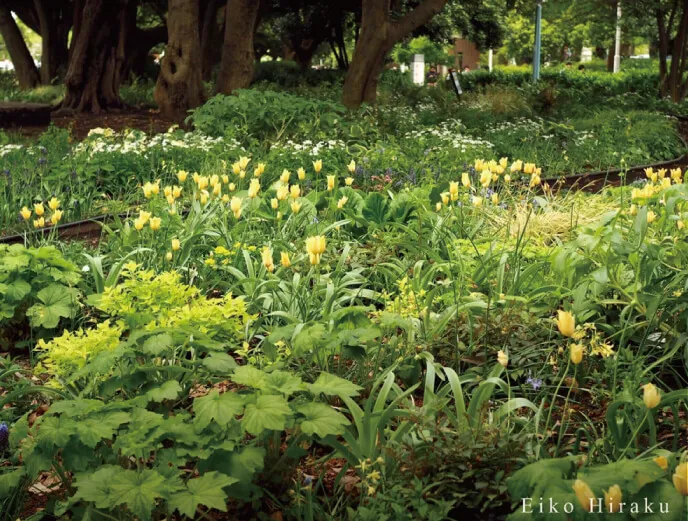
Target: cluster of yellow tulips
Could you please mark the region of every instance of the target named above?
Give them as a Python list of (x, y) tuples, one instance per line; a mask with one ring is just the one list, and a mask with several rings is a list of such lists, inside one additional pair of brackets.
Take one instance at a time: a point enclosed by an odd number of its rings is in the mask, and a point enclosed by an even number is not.
[[(35, 203), (34, 205), (33, 211), (26, 206), (23, 207), (19, 212), (24, 221), (29, 221), (35, 212), (36, 218), (32, 220), (34, 228), (43, 228), (46, 224), (45, 206), (42, 202), (40, 203)], [(56, 226), (63, 217), (63, 211), (59, 209), (61, 204), (61, 203), (56, 197), (52, 197), (47, 203), (48, 208), (52, 211), (48, 222)]]
[[(631, 193), (632, 204), (629, 210), (630, 215), (636, 215), (639, 209), (638, 205), (643, 205), (647, 204), (649, 200), (663, 190), (677, 184), (683, 184), (684, 180), (684, 173), (681, 168), (676, 168), (668, 170), (663, 168), (656, 170), (649, 166), (645, 171), (648, 182), (641, 188), (634, 188)], [(647, 210), (647, 222), (650, 223), (654, 222), (658, 216), (653, 210)], [(681, 229), (685, 228), (686, 223), (681, 218), (677, 222), (677, 227)], [(663, 199), (660, 203), (664, 203)]]
[[(587, 483), (581, 479), (576, 479), (572, 487), (577, 500), (586, 512), (593, 512), (596, 508), (598, 501), (597, 497)], [(623, 493), (619, 485), (615, 484), (604, 492), (604, 500), (605, 510), (610, 513), (618, 513), (622, 511), (623, 505)], [(672, 480), (675, 488), (682, 496), (688, 496), (688, 462), (683, 462), (677, 466), (673, 475)], [(652, 459), (662, 470), (666, 471), (668, 467), (668, 461), (662, 455)]]

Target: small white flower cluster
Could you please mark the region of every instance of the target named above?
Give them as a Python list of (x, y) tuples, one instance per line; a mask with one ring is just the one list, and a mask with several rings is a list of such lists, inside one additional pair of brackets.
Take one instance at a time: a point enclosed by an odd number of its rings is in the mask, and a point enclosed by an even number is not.
[(333, 139), (324, 141), (314, 142), (311, 140), (305, 140), (299, 143), (292, 140), (288, 140), (282, 143), (278, 142), (273, 145), (273, 149), (281, 149), (289, 152), (293, 155), (299, 155), (303, 153), (316, 157), (320, 155), (323, 150), (341, 149), (343, 150), (347, 147), (344, 141), (337, 139)]
[(508, 121), (503, 121), (483, 130), (488, 134), (494, 134), (504, 132), (526, 132), (530, 133), (535, 132), (541, 132), (544, 127), (544, 120), (540, 118), (532, 118), (519, 117)]
[(23, 145), (15, 144), (5, 144), (7, 145), (0, 146), (0, 157), (2, 157), (8, 154), (13, 151), (19, 150), (25, 147), (21, 146)]
[(450, 119), (443, 122), (438, 126), (409, 132), (402, 137), (406, 139), (418, 142), (430, 140), (438, 143), (429, 149), (434, 150), (444, 148), (449, 148), (460, 149), (463, 153), (470, 150), (489, 149), (495, 146), (489, 141), (468, 135), (464, 134), (465, 128), (461, 121), (457, 119)]

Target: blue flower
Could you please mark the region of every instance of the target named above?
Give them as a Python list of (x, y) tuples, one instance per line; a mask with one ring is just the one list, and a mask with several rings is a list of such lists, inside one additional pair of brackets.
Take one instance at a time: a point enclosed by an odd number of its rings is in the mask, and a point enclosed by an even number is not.
[(9, 438), (9, 428), (3, 421), (0, 425), (0, 452), (6, 449), (8, 444)]
[(537, 391), (541, 386), (542, 386), (543, 382), (541, 379), (537, 378), (528, 377), (526, 381), (526, 383), (530, 384), (533, 389)]

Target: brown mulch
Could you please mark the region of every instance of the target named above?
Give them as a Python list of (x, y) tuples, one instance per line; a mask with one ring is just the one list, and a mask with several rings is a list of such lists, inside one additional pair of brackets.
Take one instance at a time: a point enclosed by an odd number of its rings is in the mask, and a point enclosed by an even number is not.
[[(159, 133), (166, 132), (170, 126), (174, 125), (175, 121), (161, 116), (158, 110), (150, 109), (143, 109), (130, 108), (119, 111), (113, 111), (96, 114), (83, 113), (68, 115), (52, 115), (52, 123), (57, 127), (69, 129), (75, 139), (80, 140), (85, 138), (91, 129), (98, 128), (110, 128), (116, 131), (127, 129), (137, 129), (149, 133)], [(18, 133), (26, 137), (36, 137), (46, 130), (48, 126), (26, 126), (14, 129), (6, 129)]]

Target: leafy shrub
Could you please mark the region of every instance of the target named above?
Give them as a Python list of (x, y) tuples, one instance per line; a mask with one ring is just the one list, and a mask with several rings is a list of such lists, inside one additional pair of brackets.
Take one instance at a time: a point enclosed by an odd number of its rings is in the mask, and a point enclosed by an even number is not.
[(332, 89), (336, 85), (342, 83), (345, 75), (345, 71), (329, 69), (311, 69), (313, 68), (301, 69), (294, 61), (271, 61), (257, 63), (254, 72), (253, 83), (268, 82), (283, 88), (292, 88), (304, 85), (315, 86), (323, 84), (328, 84)]
[(81, 275), (76, 266), (65, 260), (55, 247), (27, 248), (21, 245), (0, 245), (0, 314), (0, 345), (6, 349), (13, 346), (20, 347), (23, 341), (31, 335), (29, 329), (34, 329), (34, 336), (46, 336), (65, 319), (74, 318), (79, 307), (78, 302), (80, 292), (77, 287), (81, 280)]

